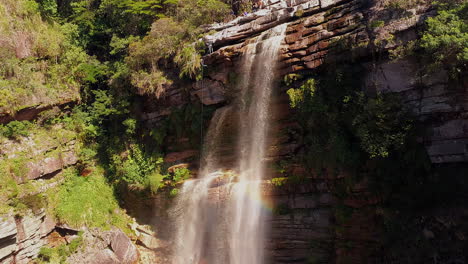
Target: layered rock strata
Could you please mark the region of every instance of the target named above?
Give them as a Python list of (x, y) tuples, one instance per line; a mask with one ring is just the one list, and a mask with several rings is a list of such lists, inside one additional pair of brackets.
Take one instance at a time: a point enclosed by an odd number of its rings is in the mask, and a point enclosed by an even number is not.
[[(227, 105), (239, 93), (235, 89), (240, 74), (239, 70), (246, 44), (254, 42), (261, 32), (283, 23), (288, 23), (287, 34), (283, 44), (279, 79), (288, 74), (313, 74), (323, 68), (324, 64), (355, 63), (367, 68), (363, 90), (370, 93), (399, 93), (408, 107), (424, 124), (428, 133), (421, 139), (433, 163), (468, 162), (467, 138), (466, 89), (463, 84), (451, 82), (444, 72), (432, 76), (422, 74), (420, 62), (412, 56), (390, 59), (388, 54), (411, 43), (418, 38), (418, 31), (424, 24), (426, 18), (435, 14), (428, 1), (406, 3), (399, 9), (384, 1), (337, 0), (307, 1), (268, 1), (265, 9), (238, 18), (228, 23), (215, 25), (207, 28), (207, 32), (216, 32), (204, 37), (205, 42), (214, 48), (214, 52), (203, 57), (203, 61), (207, 66), (204, 71), (205, 78), (197, 83), (168, 87), (164, 98), (157, 104), (152, 103), (145, 117), (149, 127), (156, 127), (175, 109), (192, 102), (200, 102), (206, 106), (218, 107)], [(273, 186), (269, 195), (276, 212), (270, 220), (272, 228), (268, 248), (273, 263), (371, 263), (381, 230), (374, 209), (381, 202), (380, 198), (370, 193), (366, 181), (353, 186), (352, 194), (339, 202), (333, 195), (337, 190), (337, 183), (346, 175), (334, 176), (333, 172), (318, 173), (307, 171), (299, 165), (287, 164), (287, 173), (279, 173), (277, 169), (269, 169), (268, 178), (304, 175), (313, 181), (293, 190), (291, 186)], [(272, 128), (269, 151), (265, 161), (271, 165), (295, 156), (302, 151), (301, 130), (292, 118), (285, 86), (274, 92), (272, 111)], [(167, 155), (174, 164), (188, 162), (195, 169), (199, 165), (192, 160), (198, 156), (197, 150), (181, 148)], [(338, 225), (340, 206), (350, 209), (346, 223)], [(328, 175), (317, 179), (318, 175)], [(156, 214), (162, 219), (164, 214)]]

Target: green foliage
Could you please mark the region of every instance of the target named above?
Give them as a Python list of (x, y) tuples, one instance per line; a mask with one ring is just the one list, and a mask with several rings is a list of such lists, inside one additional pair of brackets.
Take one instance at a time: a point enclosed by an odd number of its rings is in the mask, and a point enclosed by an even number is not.
[(394, 49), (389, 51), (390, 58), (393, 60), (397, 60), (403, 58), (413, 55), (415, 50), (417, 46), (417, 41), (409, 41), (409, 42), (403, 45), (399, 46)]
[(371, 22), (370, 27), (373, 28), (379, 28), (384, 26), (385, 24), (385, 22), (381, 20), (375, 20)]
[(66, 129), (75, 131), (78, 135), (80, 139), (86, 143), (92, 143), (97, 138), (105, 133), (105, 129), (104, 124), (109, 121), (113, 117), (125, 114), (128, 112), (127, 108), (127, 101), (121, 100), (117, 102), (114, 96), (110, 95), (108, 91), (100, 90), (91, 90), (92, 98), (92, 102), (88, 105), (80, 105), (74, 108), (70, 114), (65, 115), (57, 120), (55, 122), (63, 123)]
[(302, 75), (298, 74), (288, 74), (284, 76), (284, 80), (283, 80), (286, 86), (290, 86), (294, 83), (302, 79), (303, 77)]
[(178, 195), (179, 193), (179, 189), (177, 188), (175, 188), (171, 190), (169, 194), (171, 197), (174, 197)]
[(156, 166), (162, 162), (158, 161), (144, 153), (142, 149), (139, 145), (132, 145), (126, 160), (121, 163), (121, 166), (117, 168), (117, 176), (125, 182), (131, 184), (139, 184), (145, 186), (147, 182), (148, 176), (154, 173), (156, 169), (160, 169)]
[(172, 81), (168, 79), (164, 75), (164, 73), (156, 69), (155, 69), (150, 72), (142, 71), (135, 72), (131, 74), (131, 81), (132, 85), (136, 87), (139, 94), (144, 95), (153, 95), (159, 98), (163, 94), (165, 90), (165, 86), (172, 84)]
[(134, 135), (136, 132), (137, 124), (137, 120), (136, 120), (132, 118), (127, 118), (123, 123), (123, 124), (126, 128), (126, 133), (130, 135)]
[(202, 25), (223, 21), (225, 17), (229, 14), (230, 9), (228, 5), (218, 0), (179, 0), (176, 9), (170, 11), (170, 15), (174, 16), (178, 21), (182, 21), (186, 22), (189, 27), (198, 27)]
[(191, 173), (189, 169), (187, 168), (181, 167), (183, 168), (176, 168), (174, 171), (172, 178), (173, 181), (177, 183), (178, 182), (188, 179), (191, 177)]
[[(427, 29), (423, 34), (420, 45), (434, 62), (435, 63), (434, 68), (443, 66), (454, 74), (462, 74), (467, 69), (468, 55), (468, 3), (465, 3), (452, 6), (441, 6), (438, 15), (427, 19)], [(449, 9), (444, 9), (446, 7)]]
[(57, 1), (55, 0), (38, 0), (40, 12), (41, 12), (42, 16), (47, 17), (53, 17), (57, 15), (58, 8)]
[(0, 160), (0, 214), (4, 214), (9, 213), (11, 209), (10, 205), (8, 201), (11, 199), (16, 198), (19, 193), (19, 188), (16, 182), (13, 177), (10, 166), (6, 161)]
[(149, 188), (152, 194), (156, 194), (159, 189), (159, 188), (164, 187), (163, 181), (167, 176), (162, 174), (158, 172), (155, 172), (148, 177), (148, 182)]
[(41, 261), (47, 262), (51, 262), (55, 256), (54, 257), (55, 253), (54, 250), (52, 248), (44, 247), (40, 249), (38, 257)]
[(386, 0), (386, 7), (397, 11), (406, 10), (410, 9), (423, 2), (423, 0)]
[(174, 60), (180, 69), (180, 78), (185, 76), (197, 80), (201, 80), (202, 76), (201, 69), (202, 71), (202, 61), (200, 53), (196, 49), (193, 45), (187, 45), (175, 56)]
[(131, 72), (131, 84), (136, 87), (139, 94), (152, 94), (159, 98), (164, 91), (164, 87), (172, 83), (172, 79), (168, 77), (169, 75), (161, 65), (165, 65), (166, 60), (173, 59), (177, 66), (179, 71), (179, 77), (186, 77), (197, 80), (201, 79), (202, 72), (201, 54), (205, 48), (199, 45), (198, 40), (201, 32), (197, 28), (198, 26), (223, 19), (229, 10), (226, 4), (216, 0), (181, 0), (167, 10), (167, 17), (157, 20), (152, 24), (151, 31), (142, 40), (131, 43), (129, 47), (129, 55), (125, 60), (128, 65)]
[(286, 177), (279, 177), (271, 179), (271, 183), (275, 186), (279, 187), (284, 185), (288, 182), (288, 178)]
[(33, 195), (27, 195), (23, 197), (19, 198), (14, 198), (10, 200), (9, 205), (14, 208), (15, 208), (15, 212), (17, 215), (21, 215), (28, 210), (30, 210), (34, 213), (36, 214), (40, 213), (41, 210), (47, 206), (47, 198), (42, 194), (35, 194)]
[(79, 176), (77, 172), (71, 169), (67, 170), (65, 175), (66, 179), (64, 183), (55, 194), (49, 193), (53, 203), (52, 206), (58, 219), (62, 222), (74, 227), (80, 227), (84, 226), (93, 227), (108, 228), (113, 225), (125, 228), (125, 218), (119, 211), (118, 202), (114, 194), (114, 191), (102, 174), (100, 168), (93, 168), (93, 173), (86, 177)]
[(292, 88), (287, 91), (287, 93), (290, 99), (290, 104), (292, 108), (295, 108), (302, 103), (303, 103), (306, 98), (308, 98), (313, 97), (316, 89), (316, 83), (314, 79), (308, 79), (306, 82), (297, 89)]
[(121, 5), (123, 5), (127, 8), (126, 12), (139, 15), (147, 15), (155, 17), (163, 17), (164, 15), (162, 14), (163, 8), (164, 5), (170, 3), (176, 2), (178, 1), (170, 0), (148, 0), (144, 1), (127, 0), (123, 1), (122, 1)]
[(14, 121), (10, 122), (5, 125), (0, 125), (0, 136), (6, 137), (12, 139), (18, 139), (22, 137), (26, 137), (28, 136), (33, 125), (31, 122), (27, 121)]
[(332, 168), (353, 170), (363, 166), (369, 161), (389, 158), (394, 154), (404, 150), (412, 136), (415, 128), (410, 114), (405, 109), (396, 95), (378, 94), (371, 97), (360, 92), (360, 80), (355, 77), (362, 75), (357, 67), (343, 67), (338, 68), (335, 73), (329, 71), (321, 75), (320, 80), (311, 79), (302, 83), (298, 88), (291, 88), (289, 91), (291, 106), (296, 108), (298, 113), (297, 117), (304, 129), (307, 152), (304, 158), (309, 165), (316, 170), (320, 168)]
[(129, 45), (133, 42), (134, 42), (140, 39), (139, 38), (132, 35), (129, 36), (125, 38), (121, 38), (114, 34), (112, 37), (110, 44), (109, 44), (112, 49), (110, 52), (111, 55), (121, 54), (125, 55), (127, 53)]
[(38, 257), (41, 263), (67, 263), (66, 260), (69, 256), (76, 252), (79, 248), (83, 246), (83, 239), (81, 233), (79, 236), (70, 242), (70, 244), (62, 244), (56, 247), (52, 248), (46, 247), (42, 247), (39, 252)]
[(0, 46), (1, 53), (0, 60), (0, 94), (6, 96), (0, 100), (0, 111), (13, 113), (25, 107), (33, 106), (39, 102), (46, 104), (53, 104), (64, 99), (73, 100), (78, 98), (80, 85), (94, 82), (100, 72), (96, 69), (102, 69), (98, 61), (86, 54), (83, 49), (76, 45), (76, 26), (71, 24), (64, 24), (60, 25), (52, 19), (43, 19), (39, 11), (39, 6), (43, 15), (49, 17), (54, 16), (53, 12), (55, 1), (46, 0), (40, 1), (40, 6), (32, 1), (20, 0), (16, 1), (6, 0), (0, 3), (0, 32), (4, 40)]
[(399, 150), (403, 147), (409, 134), (413, 127), (413, 123), (409, 113), (403, 109), (398, 97), (386, 94), (380, 94), (373, 98), (366, 98), (362, 92), (356, 96), (358, 101), (357, 106), (361, 108), (359, 111), (362, 114), (356, 115), (352, 122), (356, 135), (360, 139), (361, 147), (371, 158), (380, 157), (388, 157), (391, 152)]
[(20, 179), (24, 179), (29, 171), (29, 167), (27, 165), (29, 158), (23, 153), (17, 153), (16, 157), (8, 158), (4, 158), (0, 159), (0, 174), (2, 174), (5, 194), (10, 198), (15, 197), (18, 193), (17, 187), (15, 183), (15, 179), (19, 180)]

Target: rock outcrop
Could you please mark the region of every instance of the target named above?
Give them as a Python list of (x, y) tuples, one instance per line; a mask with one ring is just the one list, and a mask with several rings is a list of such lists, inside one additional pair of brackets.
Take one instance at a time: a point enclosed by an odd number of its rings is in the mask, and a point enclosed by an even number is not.
[(36, 258), (39, 253), (39, 251), (46, 243), (45, 237), (53, 231), (55, 227), (55, 223), (51, 218), (46, 216), (44, 211), (37, 214), (28, 214), (23, 217), (15, 217), (9, 216), (3, 218), (0, 224), (0, 262), (6, 264), (16, 264), (29, 263), (31, 259)]
[[(7, 208), (6, 214), (0, 217), (0, 263), (5, 264), (13, 263), (17, 264), (28, 263), (38, 256), (40, 249), (47, 244), (47, 237), (55, 228), (55, 221), (42, 209), (41, 198), (37, 196), (44, 193), (49, 189), (63, 182), (62, 170), (77, 163), (74, 135), (67, 131), (60, 129), (52, 129), (48, 132), (35, 133), (30, 136), (14, 140), (9, 140), (2, 138), (0, 154), (0, 172), (2, 181), (12, 181), (13, 188), (6, 187), (0, 198), (0, 203)], [(21, 209), (13, 214), (13, 208), (7, 207), (11, 202), (10, 197), (25, 203), (30, 197), (32, 211), (28, 209)]]
[(423, 75), (419, 72), (420, 66), (414, 58), (410, 57), (396, 61), (385, 61), (369, 68), (368, 85), (369, 89), (375, 89), (379, 92), (388, 92), (401, 94), (409, 108), (425, 125), (427, 131), (424, 141), (429, 155), (433, 163), (445, 163), (464, 162), (468, 161), (468, 151), (467, 147), (468, 139), (468, 102), (465, 96), (467, 92), (466, 88), (455, 82), (450, 83), (447, 72), (442, 71), (431, 76)]
[(83, 235), (84, 242), (87, 246), (81, 251), (70, 256), (67, 261), (71, 263), (98, 264), (134, 264), (138, 262), (139, 254), (137, 249), (128, 236), (120, 230), (116, 229), (104, 232), (97, 230), (88, 230)]
[[(419, 70), (423, 67), (413, 58), (409, 57), (398, 59), (381, 59), (376, 62), (371, 60), (374, 53), (384, 53), (404, 46), (418, 38), (418, 29), (423, 25), (426, 18), (435, 14), (428, 1), (422, 1), (417, 4), (408, 4), (408, 10), (394, 10), (382, 1), (325, 1), (285, 2), (270, 10), (263, 10), (238, 19), (226, 24), (214, 26), (210, 29), (219, 31), (205, 38), (206, 42), (210, 42), (219, 49), (204, 58), (205, 63), (215, 70), (208, 73), (209, 82), (216, 82), (216, 85), (205, 85), (206, 94), (224, 90), (218, 86), (223, 85), (226, 92), (224, 97), (228, 99), (229, 89), (229, 75), (236, 71), (236, 66), (239, 62), (238, 57), (242, 54), (244, 46), (261, 32), (282, 23), (289, 23), (282, 56), (282, 74), (313, 72), (324, 63), (347, 61), (357, 62), (368, 67), (367, 90), (388, 93), (397, 93), (401, 94), (409, 108), (427, 125), (428, 136), (423, 140), (433, 163), (468, 162), (468, 151), (466, 147), (468, 136), (465, 128), (467, 103), (465, 99), (466, 89), (462, 83), (449, 82), (448, 75), (442, 71), (433, 76), (424, 74)], [(296, 15), (299, 9), (301, 16)], [(374, 26), (377, 22), (383, 25)]]
[[(10, 174), (19, 185), (29, 181), (56, 175), (64, 168), (77, 163), (78, 159), (75, 149), (76, 143), (74, 139), (74, 135), (71, 131), (57, 130), (52, 130), (38, 134), (34, 134), (29, 137), (23, 137), (19, 140), (4, 140), (0, 143), (2, 147), (0, 151), (0, 162), (9, 165), (2, 168), (4, 170), (11, 169), (8, 171), (1, 171), (1, 173)], [(18, 168), (10, 169), (15, 166)]]

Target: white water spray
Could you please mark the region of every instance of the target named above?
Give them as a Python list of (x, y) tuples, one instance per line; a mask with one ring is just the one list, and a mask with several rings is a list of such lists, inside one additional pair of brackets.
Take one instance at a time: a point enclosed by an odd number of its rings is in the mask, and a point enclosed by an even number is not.
[[(175, 219), (176, 228), (173, 264), (260, 264), (264, 263), (265, 211), (261, 204), (261, 185), (264, 174), (264, 165), (262, 161), (265, 155), (268, 127), (269, 108), (276, 64), (278, 60), (279, 50), (285, 34), (286, 25), (281, 25), (260, 35), (255, 43), (247, 45), (242, 64), (242, 79), (240, 83), (241, 96), (229, 106), (217, 110), (210, 124), (205, 145), (206, 150), (204, 154), (203, 167), (200, 179), (187, 181), (179, 194), (172, 214)], [(239, 138), (237, 142), (237, 168), (227, 168), (238, 172), (238, 177), (226, 176), (218, 159), (223, 124), (229, 120), (228, 115), (239, 114)]]

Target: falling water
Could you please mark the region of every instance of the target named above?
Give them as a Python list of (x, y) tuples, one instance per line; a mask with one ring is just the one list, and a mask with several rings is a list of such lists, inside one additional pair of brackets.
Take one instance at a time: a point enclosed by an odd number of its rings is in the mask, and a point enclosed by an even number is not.
[[(177, 228), (175, 240), (173, 264), (260, 264), (264, 262), (264, 238), (266, 213), (261, 205), (261, 184), (264, 173), (263, 159), (265, 155), (270, 99), (273, 85), (274, 73), (280, 47), (287, 25), (281, 25), (260, 35), (255, 43), (247, 45), (242, 62), (242, 79), (239, 84), (240, 96), (231, 105), (217, 110), (211, 122), (206, 139), (200, 179), (187, 181), (178, 196), (175, 207), (172, 212)], [(234, 168), (223, 167), (219, 160), (223, 127), (233, 115), (238, 115), (237, 164)], [(226, 175), (227, 169), (231, 169), (237, 172), (237, 177)]]

